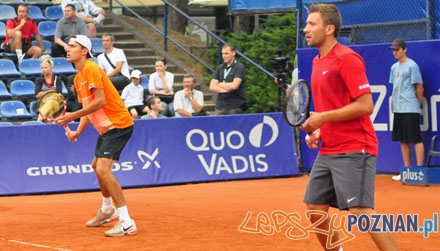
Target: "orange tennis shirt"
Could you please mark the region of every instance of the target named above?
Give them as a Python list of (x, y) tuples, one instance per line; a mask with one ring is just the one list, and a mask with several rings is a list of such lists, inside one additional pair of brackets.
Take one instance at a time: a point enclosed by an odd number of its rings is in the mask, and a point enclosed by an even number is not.
[(92, 91), (95, 88), (103, 89), (106, 101), (106, 105), (98, 110), (88, 115), (87, 116), (90, 121), (98, 132), (102, 135), (109, 130), (115, 128), (125, 128), (134, 125), (133, 119), (124, 104), (122, 99), (113, 84), (109, 79), (103, 69), (98, 66), (94, 61), (87, 60), (82, 70), (77, 72), (74, 82), (78, 97), (78, 101), (85, 107), (91, 103), (94, 99)]

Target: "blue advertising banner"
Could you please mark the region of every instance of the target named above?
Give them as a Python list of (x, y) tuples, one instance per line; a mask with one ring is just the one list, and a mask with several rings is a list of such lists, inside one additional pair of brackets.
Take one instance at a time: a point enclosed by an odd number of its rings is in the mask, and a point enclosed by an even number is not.
[[(124, 187), (146, 186), (197, 182), (287, 176), (299, 174), (296, 159), (292, 128), (285, 123), (281, 113), (262, 114), (227, 116), (212, 116), (188, 118), (176, 118), (136, 120), (133, 135), (123, 152), (120, 160), (113, 166), (113, 172)], [(23, 126), (18, 125), (0, 128), (0, 137), (2, 147), (0, 154), (0, 195), (90, 190), (98, 189), (98, 185), (91, 165), (96, 141), (98, 135), (91, 125), (75, 143), (70, 143), (64, 135), (64, 129), (57, 125), (49, 124), (47, 125)], [(73, 123), (69, 125), (74, 130), (78, 124)]]
[[(362, 56), (366, 64), (367, 75), (372, 89), (375, 106), (373, 114), (371, 116), (379, 141), (379, 153), (377, 169), (377, 173), (399, 173), (403, 164), (399, 142), (395, 142), (391, 141), (393, 117), (390, 104), (391, 103), (392, 85), (388, 83), (391, 66), (397, 61), (389, 49), (390, 43), (384, 44), (349, 46)], [(440, 87), (440, 82), (438, 76), (438, 70), (440, 67), (440, 40), (431, 40), (427, 41), (407, 41), (408, 50), (407, 55), (414, 60), (419, 66), (423, 78), (424, 92), (423, 110), (420, 118), (422, 134), (426, 153), (428, 152), (431, 138), (438, 133), (438, 114), (440, 97), (439, 93)], [(318, 51), (312, 48), (298, 49), (298, 59), (299, 77), (310, 81), (312, 59), (317, 55)], [(302, 149), (303, 163), (305, 168), (311, 168), (314, 159), (318, 151), (311, 151), (303, 142)]]

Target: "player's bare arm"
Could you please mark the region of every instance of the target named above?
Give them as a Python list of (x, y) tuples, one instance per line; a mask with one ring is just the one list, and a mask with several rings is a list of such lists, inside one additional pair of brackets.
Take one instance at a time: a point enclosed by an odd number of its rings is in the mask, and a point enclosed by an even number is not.
[(301, 127), (301, 129), (308, 132), (312, 132), (320, 128), (324, 123), (331, 122), (338, 122), (350, 120), (362, 117), (362, 116), (369, 115), (373, 112), (374, 106), (372, 97), (371, 93), (366, 93), (356, 98), (354, 101), (347, 105), (338, 109), (322, 112), (311, 112), (309, 117)]
[(56, 123), (62, 126), (64, 126), (68, 123), (77, 119), (85, 116), (96, 111), (106, 105), (106, 101), (104, 93), (104, 90), (100, 88), (95, 88), (91, 90), (95, 99), (88, 105), (79, 110), (72, 113), (67, 113), (64, 115), (60, 117), (55, 120)]

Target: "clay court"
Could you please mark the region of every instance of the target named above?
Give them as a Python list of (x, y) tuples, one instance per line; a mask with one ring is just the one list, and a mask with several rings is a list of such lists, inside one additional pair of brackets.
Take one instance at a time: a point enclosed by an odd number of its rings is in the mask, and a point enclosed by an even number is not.
[[(1, 224), (0, 237), (0, 250), (34, 250), (38, 251), (65, 250), (225, 250), (321, 250), (314, 234), (302, 240), (293, 240), (286, 237), (285, 232), (290, 225), (284, 226), (279, 233), (265, 235), (238, 230), (240, 225), (249, 230), (256, 229), (257, 214), (264, 213), (270, 216), (272, 212), (278, 210), (288, 213), (298, 212), (301, 217), (300, 223), (304, 226), (310, 225), (305, 218), (305, 206), (302, 202), (302, 196), (309, 176), (282, 178), (220, 182), (144, 188), (126, 189), (125, 193), (131, 215), (136, 221), (138, 232), (137, 236), (107, 238), (103, 232), (112, 227), (113, 223), (94, 228), (87, 228), (84, 223), (94, 215), (101, 202), (100, 192), (95, 192), (43, 195), (0, 197)], [(392, 181), (389, 175), (378, 175), (376, 181), (376, 212), (383, 214), (419, 214), (419, 222), (428, 219), (433, 219), (433, 214), (440, 210), (440, 186), (411, 186)], [(395, 236), (401, 250), (438, 250), (440, 246), (440, 233), (432, 233), (425, 240), (422, 233), (397, 233)], [(343, 245), (345, 251), (377, 250), (368, 235), (355, 231), (355, 238)], [(253, 213), (246, 223), (245, 221), (248, 212)]]

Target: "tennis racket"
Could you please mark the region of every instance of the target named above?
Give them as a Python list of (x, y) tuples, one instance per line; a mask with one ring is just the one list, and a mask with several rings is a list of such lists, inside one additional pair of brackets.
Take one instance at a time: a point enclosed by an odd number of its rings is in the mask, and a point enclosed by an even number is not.
[(297, 160), (299, 171), (303, 173), (307, 173), (303, 166), (301, 155), (301, 134), (299, 126), (302, 125), (309, 116), (310, 111), (311, 97), (311, 93), (309, 85), (307, 81), (303, 79), (300, 79), (290, 87), (287, 92), (285, 100), (283, 106), (283, 113), (286, 123), (293, 127), (294, 136), (295, 140), (296, 152)]
[[(37, 104), (39, 114), (40, 114), (45, 121), (53, 122), (58, 117), (65, 114), (67, 105), (66, 106), (66, 101), (63, 95), (53, 90), (49, 90), (40, 97)], [(68, 126), (64, 126), (66, 133), (72, 132)]]
[(307, 81), (303, 79), (300, 79), (290, 87), (288, 91), (284, 102), (283, 109), (283, 113), (285, 120), (290, 126), (297, 127), (301, 125), (309, 117), (311, 100), (311, 93), (309, 85)]

